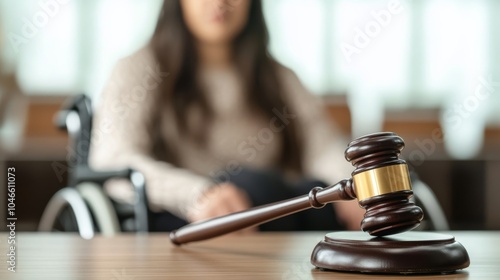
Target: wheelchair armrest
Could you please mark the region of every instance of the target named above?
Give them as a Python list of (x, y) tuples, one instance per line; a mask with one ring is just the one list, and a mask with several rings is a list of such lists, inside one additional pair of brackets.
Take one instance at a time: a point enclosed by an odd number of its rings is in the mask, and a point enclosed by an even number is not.
[(91, 120), (91, 110), (90, 99), (84, 94), (79, 94), (66, 101), (63, 105), (61, 110), (56, 114), (54, 118), (54, 122), (57, 127), (62, 130), (68, 130), (67, 123), (67, 119), (71, 112), (75, 112), (78, 116), (80, 118), (79, 122), (87, 122)]
[(134, 210), (136, 226), (136, 231), (147, 232), (149, 228), (148, 201), (146, 195), (144, 175), (138, 171), (131, 169), (127, 169), (108, 171), (96, 171), (87, 166), (78, 166), (74, 172), (75, 184), (83, 182), (92, 182), (102, 186), (107, 180), (119, 178), (128, 179), (133, 185), (137, 200), (133, 206)]
[(55, 114), (54, 118), (54, 122), (57, 128), (61, 130), (67, 130), (67, 118), (69, 114), (72, 111), (68, 110), (61, 110)]
[(107, 180), (117, 178), (130, 179), (134, 171), (131, 169), (112, 170), (106, 171), (97, 171), (87, 166), (79, 166), (75, 168), (75, 176), (76, 184), (83, 182), (92, 182), (98, 184), (103, 185)]

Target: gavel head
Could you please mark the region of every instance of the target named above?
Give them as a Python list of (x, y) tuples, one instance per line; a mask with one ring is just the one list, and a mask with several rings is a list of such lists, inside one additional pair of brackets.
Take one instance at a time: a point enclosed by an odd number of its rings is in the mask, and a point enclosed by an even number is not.
[(357, 139), (351, 142), (345, 152), (346, 159), (351, 162), (356, 169), (352, 173), (355, 193), (360, 205), (367, 211), (360, 225), (363, 231), (375, 236), (382, 236), (404, 232), (412, 229), (418, 226), (423, 217), (423, 210), (408, 199), (413, 195), (407, 163), (398, 157), (404, 146), (404, 140), (392, 132), (371, 134)]

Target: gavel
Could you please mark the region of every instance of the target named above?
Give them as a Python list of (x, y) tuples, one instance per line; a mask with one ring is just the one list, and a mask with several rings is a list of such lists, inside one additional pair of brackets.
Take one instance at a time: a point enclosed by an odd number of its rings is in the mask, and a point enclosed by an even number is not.
[(321, 208), (331, 202), (357, 199), (360, 206), (366, 210), (364, 218), (361, 222), (361, 229), (371, 235), (380, 237), (408, 231), (418, 226), (423, 218), (423, 211), (409, 199), (413, 195), (407, 163), (399, 158), (401, 151), (404, 147), (404, 142), (402, 138), (391, 132), (384, 132), (367, 135), (354, 140), (348, 146), (345, 152), (345, 158), (355, 167), (351, 178), (342, 180), (335, 184), (325, 188), (315, 187), (306, 195), (297, 197), (282, 201), (261, 206), (196, 223), (192, 223), (170, 233), (170, 239), (176, 245), (208, 239), (249, 227), (258, 225), (301, 211), (312, 208)]

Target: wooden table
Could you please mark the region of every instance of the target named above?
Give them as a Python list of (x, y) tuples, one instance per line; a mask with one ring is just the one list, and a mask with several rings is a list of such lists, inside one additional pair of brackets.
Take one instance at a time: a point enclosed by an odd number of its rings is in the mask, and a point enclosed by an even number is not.
[(324, 233), (260, 233), (238, 236), (228, 236), (202, 242), (176, 247), (171, 244), (166, 234), (146, 234), (142, 235), (128, 234), (111, 237), (98, 236), (92, 240), (83, 240), (74, 234), (52, 233), (18, 233), (16, 237), (17, 241), (17, 273), (7, 271), (6, 254), (8, 250), (5, 233), (0, 234), (0, 258), (1, 262), (0, 279), (97, 279), (122, 280), (163, 279), (339, 279), (433, 279), (500, 279), (500, 231), (472, 231), (470, 232), (451, 232), (468, 250), (471, 261), (471, 267), (457, 273), (446, 275), (404, 276), (372, 275), (323, 271), (314, 268), (309, 262), (311, 252), (316, 243), (323, 238)]

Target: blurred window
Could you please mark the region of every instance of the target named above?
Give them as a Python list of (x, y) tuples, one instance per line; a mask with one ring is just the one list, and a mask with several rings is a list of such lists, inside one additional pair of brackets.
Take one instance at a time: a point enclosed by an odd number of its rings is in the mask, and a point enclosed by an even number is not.
[[(353, 135), (381, 129), (384, 111), (388, 108), (439, 107), (443, 109), (441, 122), (447, 133), (450, 145), (459, 140), (476, 146), (485, 125), (500, 121), (500, 33), (496, 27), (500, 26), (500, 1), (487, 0), (263, 0), (271, 37), (271, 53), (281, 62), (294, 70), (314, 94), (347, 94), (353, 117)], [(7, 71), (16, 71), (22, 90), (30, 94), (65, 94), (85, 91), (94, 97), (99, 94), (116, 60), (132, 52), (147, 42), (153, 31), (162, 0), (114, 0), (0, 0), (0, 21), (5, 37), (2, 58)], [(457, 153), (462, 150), (458, 144)]]

